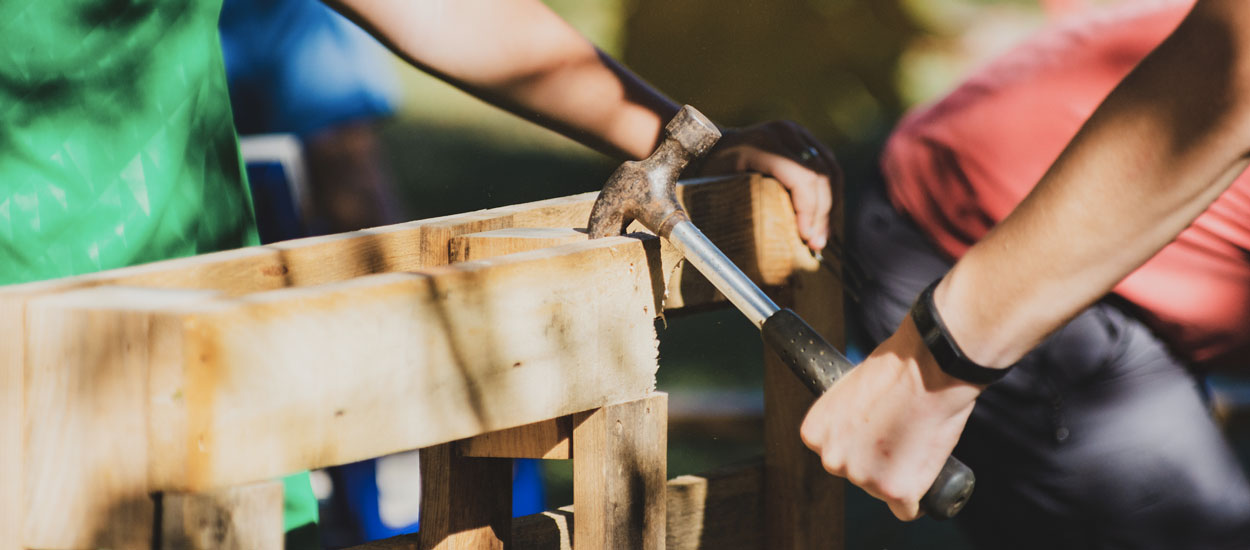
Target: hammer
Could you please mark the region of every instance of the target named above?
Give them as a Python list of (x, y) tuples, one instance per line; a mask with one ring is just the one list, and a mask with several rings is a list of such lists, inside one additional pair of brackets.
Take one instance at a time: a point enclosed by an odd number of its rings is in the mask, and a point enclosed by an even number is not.
[[(780, 308), (695, 227), (676, 198), (676, 184), (678, 177), (688, 163), (704, 156), (721, 137), (720, 131), (703, 115), (687, 104), (666, 126), (664, 139), (651, 156), (641, 161), (627, 161), (614, 171), (593, 206), (588, 225), (590, 238), (621, 235), (629, 223), (636, 219), (649, 230), (666, 239), (736, 307), (760, 330), (765, 341), (815, 395), (821, 395), (854, 366), (850, 361), (791, 310)], [(966, 465), (949, 456), (938, 477), (919, 503), (923, 512), (938, 519), (948, 519), (960, 511), (971, 494), (975, 483), (974, 475)]]

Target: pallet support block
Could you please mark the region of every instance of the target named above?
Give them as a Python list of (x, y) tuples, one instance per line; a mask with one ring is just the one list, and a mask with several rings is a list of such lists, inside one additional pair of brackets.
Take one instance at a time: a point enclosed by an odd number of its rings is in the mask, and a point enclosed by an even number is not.
[(476, 436), (456, 443), (457, 451), (461, 456), (491, 458), (572, 459), (572, 449), (573, 417), (569, 415), (558, 418)]
[(667, 394), (657, 393), (645, 399), (613, 405), (574, 415), (573, 447), (574, 505), (577, 511), (573, 541), (575, 549), (618, 549), (663, 550), (665, 546), (666, 496)]
[(466, 457), (456, 452), (454, 444), (444, 444), (420, 450), (421, 486), (421, 522), (418, 537), (420, 550), (503, 550), (511, 547), (511, 489), (512, 463), (511, 459)]

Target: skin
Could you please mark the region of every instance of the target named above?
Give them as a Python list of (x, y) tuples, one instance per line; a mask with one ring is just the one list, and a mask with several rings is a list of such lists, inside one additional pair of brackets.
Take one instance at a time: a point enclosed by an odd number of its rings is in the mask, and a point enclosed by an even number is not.
[[(971, 359), (983, 365), (1006, 368), (1159, 251), (1204, 211), (1247, 166), (1250, 150), (1250, 6), (1242, 0), (1201, 0), (1173, 35), (1141, 63), (1102, 104), (1023, 203), (960, 260), (937, 287), (934, 300), (953, 338)], [(918, 502), (954, 447), (982, 388), (952, 378), (940, 371), (909, 318), (854, 371), (814, 403), (801, 428), (802, 440), (821, 457), (827, 470), (851, 481), (886, 503), (897, 517), (906, 521), (919, 517)]]
[[(485, 101), (618, 158), (635, 160), (647, 157), (658, 143), (663, 125), (681, 108), (600, 50), (538, 0), (421, 0), (328, 0), (328, 4), (357, 22), (409, 63)], [(730, 129), (710, 156), (703, 173), (712, 174), (748, 170), (773, 175), (791, 192), (802, 238), (812, 249), (823, 249), (828, 237), (828, 216), (832, 203), (831, 185), (841, 185), (841, 175), (831, 152), (800, 126), (785, 122), (771, 122), (743, 129)], [(811, 160), (800, 161), (801, 153), (810, 147), (819, 153)]]

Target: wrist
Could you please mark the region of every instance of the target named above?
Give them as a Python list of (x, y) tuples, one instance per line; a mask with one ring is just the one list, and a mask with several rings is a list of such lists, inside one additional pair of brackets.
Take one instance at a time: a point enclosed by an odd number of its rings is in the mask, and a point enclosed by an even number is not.
[[(941, 279), (933, 294), (934, 305), (941, 316), (951, 337), (959, 344), (965, 355), (978, 364), (994, 368), (1005, 368), (1017, 362), (1033, 345), (1025, 342), (1027, 335), (1020, 332), (1020, 327), (1027, 327), (1037, 322), (1037, 318), (1023, 318), (1026, 289), (1006, 289), (1001, 280), (987, 279), (976, 276), (975, 270), (961, 270), (963, 260)], [(1004, 295), (1015, 297), (1006, 301), (997, 298)]]
[(925, 344), (910, 316), (907, 316), (894, 336), (894, 349), (909, 357), (920, 386), (925, 390), (926, 399), (938, 404), (941, 409), (953, 413), (963, 410), (974, 402), (986, 386), (974, 384), (951, 376), (941, 369)]
[(1010, 370), (1010, 365), (1003, 367), (994, 367), (981, 364), (968, 355), (950, 331), (936, 303), (935, 291), (943, 279), (939, 278), (923, 290), (917, 298), (910, 311), (908, 317), (934, 364), (947, 375), (955, 379), (975, 385), (984, 386), (1002, 379)]

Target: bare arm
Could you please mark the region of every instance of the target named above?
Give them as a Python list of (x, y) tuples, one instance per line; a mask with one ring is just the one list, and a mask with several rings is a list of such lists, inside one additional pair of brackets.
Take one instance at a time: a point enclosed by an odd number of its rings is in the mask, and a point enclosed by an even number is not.
[[(601, 51), (538, 0), (327, 0), (328, 4), (363, 26), (411, 64), (448, 82), (481, 99), (579, 141), (614, 157), (638, 159), (651, 154), (663, 125), (680, 107)], [(791, 191), (800, 225), (800, 235), (815, 249), (823, 248), (826, 240), (833, 184), (840, 184), (840, 174), (831, 152), (796, 124), (772, 123), (730, 133), (709, 164), (713, 171), (750, 170), (773, 174)], [(820, 154), (813, 160), (803, 164), (795, 160), (811, 146)]]
[(367, 29), (408, 62), (488, 102), (591, 145), (613, 156), (641, 158), (651, 153), (661, 126), (681, 107), (658, 93), (604, 54), (538, 0), (445, 0), (330, 0), (330, 4)]
[(1245, 167), (1250, 145), (1250, 17), (1245, 2), (1214, 0), (1200, 2), (1175, 33), (1133, 71), (1100, 107), (1024, 202), (958, 263), (937, 291), (937, 302), (956, 339), (973, 358), (986, 365), (1006, 366), (1017, 360), (1052, 331), (1108, 292), (1113, 286), (1170, 242), (1213, 202)]
[[(1169, 243), (1216, 199), (1246, 166), (1250, 134), (1250, 4), (1239, 0), (1201, 0), (1175, 33), (1139, 65), (1107, 98), (1023, 203), (957, 263), (936, 291), (936, 303), (954, 338), (973, 361), (1002, 368), (1012, 363)], [(816, 403), (801, 428), (805, 442), (822, 455), (826, 467), (886, 501), (900, 519), (916, 518), (918, 500), (953, 447), (982, 388), (945, 376), (924, 348), (911, 321), (907, 321), (856, 370)]]

